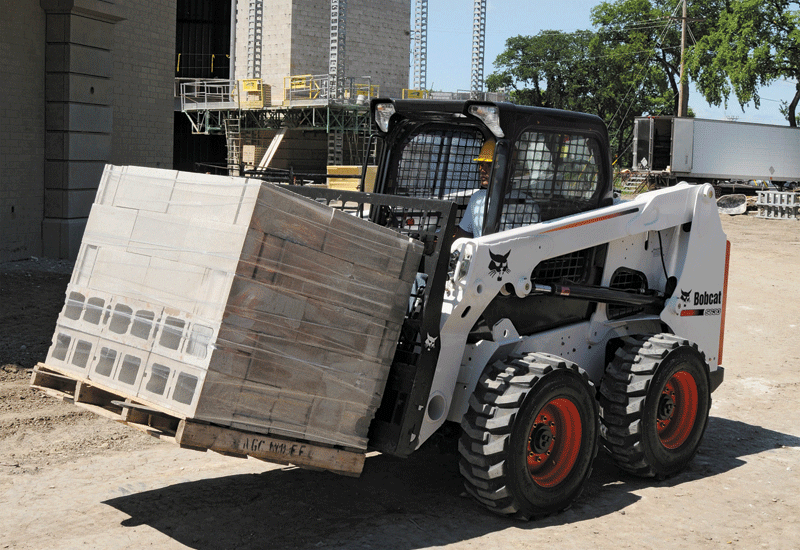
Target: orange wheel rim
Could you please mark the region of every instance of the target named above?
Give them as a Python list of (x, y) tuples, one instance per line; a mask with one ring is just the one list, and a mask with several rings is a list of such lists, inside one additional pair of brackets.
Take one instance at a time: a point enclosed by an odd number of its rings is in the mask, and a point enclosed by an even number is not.
[(527, 467), (530, 476), (537, 485), (547, 488), (553, 487), (564, 481), (576, 463), (580, 452), (582, 433), (582, 425), (577, 406), (568, 398), (558, 398), (549, 402), (539, 411), (529, 434), (527, 449)]
[(692, 375), (685, 371), (678, 371), (667, 382), (660, 396), (656, 419), (658, 436), (663, 446), (668, 449), (675, 449), (681, 446), (689, 437), (694, 427), (699, 406), (697, 385)]

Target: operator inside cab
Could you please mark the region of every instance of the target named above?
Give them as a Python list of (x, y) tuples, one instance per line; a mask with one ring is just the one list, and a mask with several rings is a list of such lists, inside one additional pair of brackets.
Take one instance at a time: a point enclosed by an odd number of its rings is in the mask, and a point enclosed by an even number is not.
[(479, 174), (480, 188), (474, 192), (469, 201), (463, 216), (456, 230), (455, 238), (474, 237), (480, 237), (482, 233), (487, 192), (495, 149), (495, 141), (490, 139), (485, 141), (478, 156), (473, 160), (478, 163), (478, 170)]

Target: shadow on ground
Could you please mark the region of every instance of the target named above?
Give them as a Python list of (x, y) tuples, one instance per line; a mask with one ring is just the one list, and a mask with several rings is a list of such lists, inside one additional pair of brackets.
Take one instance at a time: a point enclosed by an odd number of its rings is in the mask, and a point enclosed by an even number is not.
[(238, 475), (181, 484), (117, 498), (105, 503), (129, 515), (123, 526), (147, 525), (185, 545), (198, 550), (264, 548), (389, 548), (407, 550), (457, 543), (511, 527), (530, 529), (579, 522), (619, 512), (641, 498), (635, 492), (650, 485), (670, 487), (720, 474), (745, 464), (742, 458), (783, 446), (800, 446), (800, 438), (725, 419), (712, 417), (698, 455), (683, 473), (665, 481), (644, 480), (621, 473), (602, 452), (598, 455), (593, 473), (580, 499), (568, 511), (536, 522), (524, 523), (491, 514), (463, 495), (454, 438), (438, 438), (406, 460), (382, 455), (368, 459), (362, 476), (357, 479), (298, 469), (273, 470), (259, 474)]

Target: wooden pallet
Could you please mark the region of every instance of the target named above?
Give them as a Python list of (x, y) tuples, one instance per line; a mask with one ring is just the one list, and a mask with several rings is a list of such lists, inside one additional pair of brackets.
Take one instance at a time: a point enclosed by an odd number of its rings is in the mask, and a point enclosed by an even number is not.
[(39, 362), (33, 370), (31, 385), (49, 395), (88, 410), (184, 448), (202, 451), (210, 450), (224, 455), (244, 458), (249, 457), (280, 464), (290, 464), (309, 469), (326, 470), (349, 476), (358, 477), (363, 469), (365, 454), (303, 441), (298, 441), (219, 426), (180, 417), (152, 405), (134, 401), (88, 380), (77, 379), (71, 374)]

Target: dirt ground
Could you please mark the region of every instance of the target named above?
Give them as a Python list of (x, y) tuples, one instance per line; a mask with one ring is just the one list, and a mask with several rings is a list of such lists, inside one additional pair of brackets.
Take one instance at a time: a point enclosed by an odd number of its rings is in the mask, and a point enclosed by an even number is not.
[(800, 342), (800, 225), (797, 221), (761, 220), (752, 215), (723, 218), (723, 226), (732, 244), (724, 360), (726, 380), (713, 396), (710, 422), (698, 455), (684, 473), (666, 481), (641, 480), (619, 472), (601, 452), (583, 495), (567, 512), (537, 522), (523, 523), (492, 515), (462, 494), (453, 439), (438, 438), (408, 460), (376, 455), (369, 458), (359, 479), (181, 449), (28, 388), (31, 366), (45, 359), (71, 270), (69, 263), (40, 260), (0, 264), (0, 549), (145, 548), (174, 549), (336, 548), (341, 549), (506, 548), (737, 548), (800, 549), (800, 423)]

